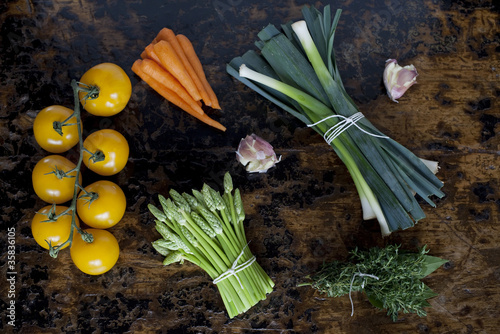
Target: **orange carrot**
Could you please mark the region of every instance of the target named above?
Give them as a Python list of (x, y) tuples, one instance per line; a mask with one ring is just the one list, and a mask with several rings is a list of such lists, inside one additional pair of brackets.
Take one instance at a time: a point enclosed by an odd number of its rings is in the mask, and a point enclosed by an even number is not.
[(217, 109), (221, 109), (217, 98), (213, 90), (207, 80), (201, 63), (196, 53), (192, 44), (188, 38), (181, 34), (176, 35), (176, 36), (189, 61), (196, 72), (209, 96), (212, 103), (211, 107)]
[(174, 50), (186, 69), (189, 75), (192, 79), (196, 86), (201, 96), (201, 98), (207, 106), (211, 106), (211, 100), (208, 93), (193, 67), (189, 61), (175, 34), (172, 30), (167, 28), (163, 28), (158, 34), (155, 39), (156, 43), (157, 41), (164, 40), (170, 43)]
[(150, 59), (143, 59), (140, 65), (141, 70), (145, 73), (150, 76), (155, 80), (174, 92), (187, 103), (196, 111), (201, 115), (205, 113), (200, 106), (193, 99), (181, 84), (169, 72), (164, 69), (154, 61)]
[(192, 79), (187, 72), (184, 66), (179, 58), (176, 54), (173, 48), (170, 43), (164, 40), (162, 40), (155, 44), (154, 44), (153, 48), (159, 59), (163, 67), (171, 73), (186, 89), (193, 98), (195, 100), (200, 100), (201, 96)]
[[(150, 44), (145, 48), (144, 52), (146, 52), (147, 57), (153, 60), (159, 64), (161, 64), (159, 57), (157, 55), (154, 50), (153, 45), (154, 44)], [(145, 59), (144, 57), (143, 59)]]
[(134, 63), (132, 67), (132, 71), (136, 74), (152, 88), (166, 99), (180, 108), (186, 111), (190, 110), (191, 106), (171, 90), (167, 88), (155, 80), (141, 69), (143, 60), (138, 59)]
[(212, 119), (206, 114), (201, 115), (197, 112), (191, 108), (191, 106), (187, 103), (174, 92), (163, 85), (144, 72), (141, 68), (141, 64), (144, 60), (139, 59), (134, 62), (132, 67), (132, 71), (136, 74), (150, 86), (154, 90), (170, 102), (176, 105), (180, 108), (187, 112), (191, 115), (207, 124), (223, 131), (227, 130), (223, 125)]

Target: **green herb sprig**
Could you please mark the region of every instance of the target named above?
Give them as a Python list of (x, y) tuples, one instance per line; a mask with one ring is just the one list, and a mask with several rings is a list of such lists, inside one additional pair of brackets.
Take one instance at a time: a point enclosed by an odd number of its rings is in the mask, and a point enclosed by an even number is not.
[(444, 264), (447, 260), (427, 255), (428, 251), (425, 246), (420, 249), (418, 253), (401, 252), (398, 245), (390, 245), (384, 248), (375, 247), (365, 251), (361, 251), (356, 248), (351, 253), (351, 257), (349, 262), (334, 261), (323, 265), (319, 271), (308, 278), (308, 282), (299, 285), (304, 286), (310, 286), (329, 297), (338, 297), (355, 292), (365, 292), (369, 300), (375, 307), (387, 310), (387, 314), (393, 321), (397, 321), (399, 312), (408, 313), (415, 313), (421, 317), (426, 316), (425, 307), (431, 306), (426, 300), (437, 295), (425, 284), (421, 280)]
[(205, 183), (201, 191), (193, 190), (191, 195), (186, 193), (180, 194), (174, 189), (169, 190), (170, 199), (159, 195), (160, 209), (149, 203), (148, 208), (156, 219), (156, 229), (162, 237), (151, 244), (161, 254), (165, 256), (163, 264), (182, 263), (186, 260), (198, 265), (208, 273), (218, 288), (230, 318), (242, 313), (266, 298), (267, 293), (272, 292), (274, 286), (273, 282), (257, 262), (249, 249), (243, 226), (245, 215), (239, 189), (234, 190), (231, 175), (227, 172), (224, 177), (224, 191), (222, 195)]

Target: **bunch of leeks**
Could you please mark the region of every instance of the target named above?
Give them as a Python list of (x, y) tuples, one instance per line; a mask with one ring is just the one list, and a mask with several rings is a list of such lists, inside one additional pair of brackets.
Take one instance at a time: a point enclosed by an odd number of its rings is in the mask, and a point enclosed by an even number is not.
[(342, 83), (333, 48), (334, 37), (341, 10), (337, 10), (332, 19), (329, 5), (324, 7), (323, 13), (313, 7), (305, 6), (302, 11), (305, 20), (282, 25), (281, 30), (270, 24), (258, 34), (260, 40), (255, 43), (260, 52), (250, 50), (240, 57), (234, 58), (227, 66), (228, 73), (246, 85), (308, 125), (324, 137), (344, 163), (351, 175), (360, 196), (364, 219), (377, 218), (384, 236), (394, 231), (411, 227), (426, 216), (415, 197), (415, 193), (434, 207), (432, 196), (443, 197), (444, 193), (440, 190), (443, 184), (428, 167), (426, 163), (401, 145), (378, 130), (361, 114), (353, 101), (348, 95)]

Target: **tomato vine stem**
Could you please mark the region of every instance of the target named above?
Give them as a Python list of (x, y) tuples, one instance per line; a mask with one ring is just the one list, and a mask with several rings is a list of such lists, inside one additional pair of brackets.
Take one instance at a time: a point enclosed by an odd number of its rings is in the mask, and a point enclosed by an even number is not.
[[(71, 82), (74, 98), (74, 112), (69, 118), (62, 122), (61, 126), (64, 126), (66, 122), (73, 117), (75, 116), (79, 139), (79, 158), (75, 168), (68, 172), (58, 171), (57, 167), (53, 172), (57, 176), (61, 175), (61, 177), (74, 177), (75, 179), (73, 198), (69, 207), (58, 215), (51, 215), (53, 216), (48, 218), (57, 220), (60, 217), (71, 212), (71, 229), (68, 239), (63, 243), (57, 246), (54, 246), (48, 241), (49, 249), (49, 253), (51, 257), (56, 258), (60, 250), (67, 245), (71, 246), (75, 229), (79, 233), (81, 237), (85, 242), (89, 243), (93, 242), (93, 235), (83, 230), (76, 224), (76, 205), (78, 198), (78, 194), (80, 190), (85, 192), (84, 196), (89, 196), (89, 193), (85, 191), (79, 181), (81, 170), (81, 166), (83, 159), (83, 152), (87, 151), (83, 145), (80, 102), (79, 96), (79, 92), (83, 91), (87, 93), (83, 98), (84, 102), (88, 99), (93, 99), (98, 97), (99, 90), (97, 86), (91, 86), (80, 83), (73, 79)], [(71, 172), (76, 172), (76, 175), (66, 175)], [(55, 125), (53, 129), (57, 132)]]

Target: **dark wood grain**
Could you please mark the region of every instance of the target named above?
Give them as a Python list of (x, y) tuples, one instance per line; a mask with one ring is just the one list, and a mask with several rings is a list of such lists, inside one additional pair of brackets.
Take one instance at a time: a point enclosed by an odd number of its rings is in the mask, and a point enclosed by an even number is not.
[[(500, 327), (500, 241), (499, 224), (500, 196), (499, 73), (500, 69), (499, 8), (490, 1), (340, 1), (330, 4), (343, 9), (335, 44), (339, 65), (347, 90), (364, 114), (379, 128), (422, 158), (439, 161), (445, 196), (434, 209), (422, 202), (427, 217), (414, 227), (382, 238), (376, 221), (363, 221), (358, 196), (346, 168), (319, 135), (225, 74), (225, 64), (252, 47), (258, 31), (270, 22), (276, 24), (299, 19), (303, 1), (79, 1), (10, 1), (0, 4), (1, 39), (0, 84), (0, 120), (1, 230), (15, 226), (16, 258), (16, 327), (8, 325), (7, 233), (2, 233), (1, 267), (6, 276), (0, 282), (0, 331), (26, 333), (488, 333), (496, 333)], [(36, 162), (47, 154), (34, 141), (32, 129), (34, 117), (43, 107), (58, 103), (72, 108), (71, 79), (77, 79), (90, 67), (101, 62), (113, 62), (123, 67), (131, 77), (134, 93), (126, 110), (110, 119), (83, 115), (85, 134), (101, 128), (114, 128), (125, 135), (131, 147), (130, 161), (120, 174), (106, 178), (119, 184), (127, 195), (128, 207), (124, 219), (110, 230), (119, 240), (121, 252), (117, 265), (105, 275), (91, 277), (77, 270), (65, 250), (54, 260), (33, 241), (29, 224), (36, 210), (45, 205), (32, 191), (31, 172)], [(146, 207), (171, 188), (184, 192), (201, 187), (204, 182), (217, 186), (226, 170), (232, 173), (235, 185), (241, 189), (247, 215), (245, 226), (251, 249), (277, 286), (267, 299), (233, 320), (228, 318), (218, 292), (203, 270), (189, 263), (164, 267), (150, 243), (159, 237)], [(331, 299), (299, 284), (325, 261), (345, 259), (353, 247), (366, 248), (398, 243), (410, 251), (427, 244), (432, 254), (450, 261), (424, 280), (439, 295), (431, 300), (427, 317), (403, 314), (396, 323), (371, 306), (364, 295), (353, 294), (355, 310), (353, 318), (348, 297)], [(130, 71), (131, 64), (162, 27), (168, 27), (191, 38), (224, 110), (210, 115), (229, 128), (225, 134), (207, 127), (159, 97)], [(271, 142), (283, 160), (266, 174), (250, 175), (237, 163), (234, 152), (240, 139), (253, 132)], [(397, 58), (402, 65), (413, 63), (419, 72), (418, 82), (396, 104), (388, 99), (381, 79), (387, 58)], [(84, 185), (102, 178), (84, 169)], [(76, 160), (77, 150), (65, 155)], [(315, 2), (319, 7), (329, 2)]]

